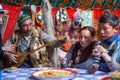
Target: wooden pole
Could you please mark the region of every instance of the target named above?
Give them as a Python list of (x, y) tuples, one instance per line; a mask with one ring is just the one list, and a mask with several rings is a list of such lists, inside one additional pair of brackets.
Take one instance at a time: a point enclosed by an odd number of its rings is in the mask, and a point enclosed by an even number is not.
[[(46, 31), (51, 37), (55, 39), (55, 33), (53, 20), (52, 15), (52, 7), (49, 1), (50, 0), (42, 0), (43, 6), (42, 11), (43, 9), (43, 14), (44, 24), (46, 28)], [(53, 67), (58, 67), (59, 66), (58, 62), (59, 64), (58, 57), (56, 49), (58, 48), (47, 48), (49, 55), (48, 53), (49, 57), (49, 58), (52, 63)]]

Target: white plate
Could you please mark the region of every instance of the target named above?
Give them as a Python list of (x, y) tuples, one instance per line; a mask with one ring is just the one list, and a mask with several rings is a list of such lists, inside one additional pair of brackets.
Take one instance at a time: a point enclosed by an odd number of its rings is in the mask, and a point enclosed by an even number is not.
[(18, 71), (18, 69), (14, 70), (9, 69), (11, 68), (6, 68), (2, 71), (7, 72), (9, 72), (10, 73)]
[[(60, 68), (52, 68), (54, 69), (41, 70), (33, 72), (32, 75), (35, 79), (42, 80), (67, 80), (71, 79), (77, 75), (77, 72), (71, 70)], [(70, 76), (69, 77), (61, 78), (41, 78), (40, 79), (39, 74), (42, 74), (44, 72), (49, 72), (50, 71), (60, 72), (58, 71), (62, 72), (66, 72), (70, 73)]]

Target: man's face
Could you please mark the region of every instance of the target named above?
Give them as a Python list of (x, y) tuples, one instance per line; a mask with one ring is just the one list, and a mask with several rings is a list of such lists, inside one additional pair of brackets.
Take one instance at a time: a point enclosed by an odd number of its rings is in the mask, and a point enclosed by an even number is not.
[(109, 23), (100, 23), (99, 25), (100, 35), (102, 40), (106, 40), (112, 37), (117, 31), (116, 29), (112, 27)]
[(31, 34), (33, 25), (32, 22), (32, 21), (33, 20), (29, 19), (25, 21), (21, 24), (20, 23), (20, 28), (23, 33), (25, 36), (29, 36)]
[(2, 24), (3, 23), (3, 19), (4, 13), (2, 12), (0, 12), (0, 24)]

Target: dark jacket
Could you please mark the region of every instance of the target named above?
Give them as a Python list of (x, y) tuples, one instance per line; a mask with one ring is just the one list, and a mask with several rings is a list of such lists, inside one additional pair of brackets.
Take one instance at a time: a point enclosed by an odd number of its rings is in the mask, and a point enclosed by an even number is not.
[(73, 63), (70, 67), (75, 68), (84, 69), (88, 69), (90, 65), (94, 62), (94, 56), (90, 53), (92, 53), (92, 49), (93, 49), (96, 42), (92, 42), (82, 53), (81, 51), (80, 60), (78, 64), (77, 65), (74, 61), (76, 57), (77, 52), (80, 48), (81, 46), (78, 41), (77, 43), (73, 44), (70, 49), (67, 55), (66, 54), (67, 62), (66, 64), (61, 64), (61, 67), (67, 67), (67, 66), (72, 59)]
[(2, 49), (2, 44), (3, 46), (2, 41), (2, 37), (0, 33), (0, 60), (2, 60), (4, 55), (4, 51)]

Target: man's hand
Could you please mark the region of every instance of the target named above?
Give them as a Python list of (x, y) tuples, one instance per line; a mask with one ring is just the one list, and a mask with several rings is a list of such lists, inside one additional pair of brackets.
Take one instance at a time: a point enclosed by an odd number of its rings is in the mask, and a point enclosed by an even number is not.
[(17, 63), (17, 58), (18, 56), (14, 54), (6, 52), (5, 51), (5, 55), (9, 60), (11, 62)]
[(17, 46), (14, 44), (10, 44), (3, 46), (5, 47), (5, 51), (8, 52), (15, 52), (15, 50)]

